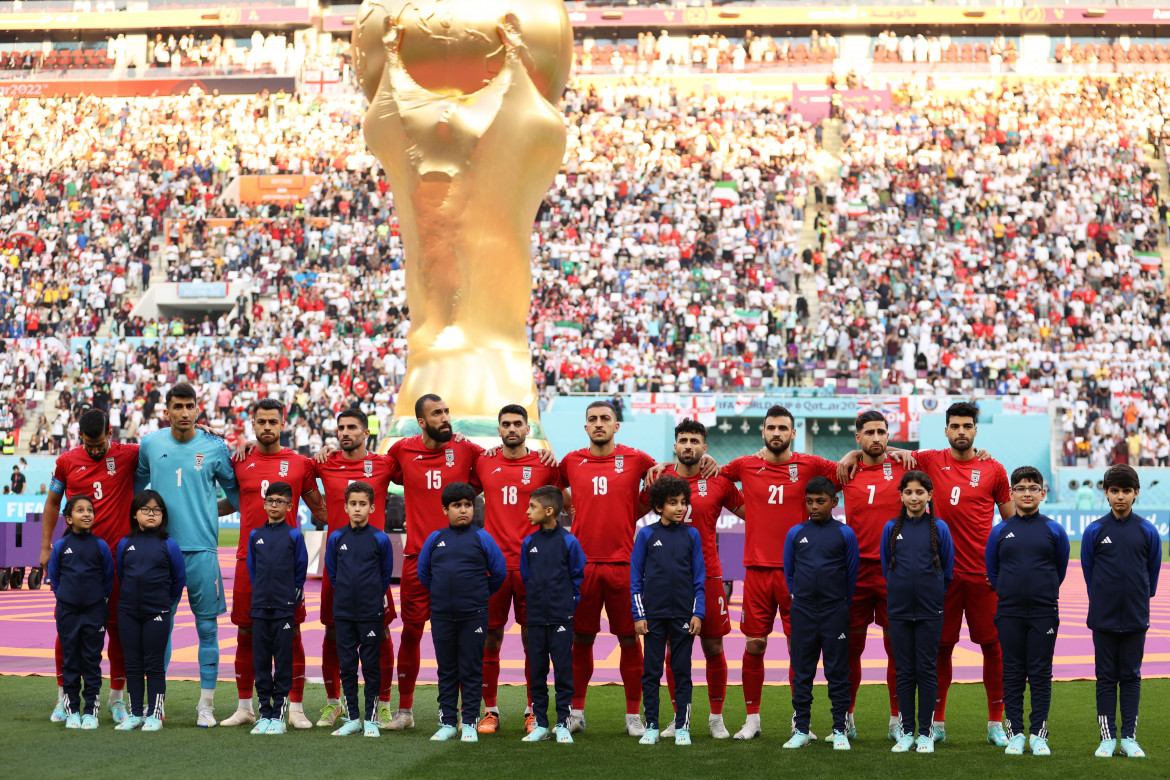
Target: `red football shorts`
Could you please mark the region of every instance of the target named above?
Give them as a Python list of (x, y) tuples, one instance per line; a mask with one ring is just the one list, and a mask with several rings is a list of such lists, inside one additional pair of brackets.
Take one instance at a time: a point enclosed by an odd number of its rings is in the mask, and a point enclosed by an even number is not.
[(417, 556), (404, 556), (400, 583), (400, 597), (402, 605), (402, 620), (404, 625), (424, 625), (430, 618), (430, 594), (427, 588), (419, 581), (417, 573)]
[(705, 583), (705, 599), (706, 609), (700, 634), (700, 638), (720, 638), (729, 634), (731, 630), (731, 624), (722, 577), (707, 577)]
[(745, 573), (743, 609), (740, 627), (742, 633), (749, 638), (767, 638), (773, 631), (776, 612), (780, 613), (783, 631), (786, 636), (790, 634), (791, 627), (789, 619), (791, 600), (782, 568), (748, 566)]
[(997, 609), (997, 595), (984, 574), (956, 573), (946, 593), (944, 604), (944, 618), (941, 645), (954, 645), (959, 641), (962, 618), (965, 611), (971, 640), (978, 645), (998, 643), (998, 633), (994, 620)]
[(512, 606), (514, 605), (516, 623), (522, 626), (526, 624), (526, 589), (519, 571), (509, 571), (500, 589), (491, 595), (489, 602), (489, 630), (495, 630), (503, 628), (507, 623)]
[(603, 605), (609, 622), (610, 632), (616, 636), (635, 636), (630, 589), (630, 566), (624, 563), (587, 563), (581, 589), (581, 598), (574, 617), (574, 632), (581, 634), (600, 634), (600, 616)]
[(886, 579), (883, 575), (880, 561), (862, 559), (860, 563), (857, 582), (850, 610), (850, 630), (854, 632), (865, 630), (873, 622), (884, 629), (888, 627)]

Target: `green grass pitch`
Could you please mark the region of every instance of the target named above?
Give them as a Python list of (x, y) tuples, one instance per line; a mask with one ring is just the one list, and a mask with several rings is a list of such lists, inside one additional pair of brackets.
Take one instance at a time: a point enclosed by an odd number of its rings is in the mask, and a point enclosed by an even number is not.
[[(177, 682), (169, 685), (167, 726), (160, 734), (115, 733), (104, 709), (99, 732), (69, 731), (47, 720), (55, 693), (52, 678), (0, 677), (0, 754), (7, 777), (289, 778), (302, 777), (386, 778), (595, 777), (681, 778), (698, 777), (833, 777), (977, 778), (1166, 777), (1170, 774), (1170, 714), (1163, 705), (1170, 697), (1170, 680), (1145, 680), (1139, 737), (1148, 759), (1097, 759), (1092, 756), (1098, 742), (1092, 682), (1056, 683), (1050, 720), (1052, 758), (1010, 757), (985, 742), (986, 702), (980, 685), (954, 685), (948, 703), (948, 739), (933, 756), (893, 755), (886, 737), (887, 705), (884, 685), (863, 685), (857, 712), (858, 737), (850, 753), (835, 753), (823, 740), (799, 751), (782, 750), (791, 711), (787, 686), (766, 686), (763, 705), (764, 738), (745, 743), (713, 740), (706, 729), (706, 688), (695, 688), (694, 746), (685, 749), (669, 744), (642, 747), (624, 733), (624, 700), (619, 686), (601, 686), (589, 691), (588, 730), (572, 746), (522, 743), (523, 689), (501, 686), (500, 703), (504, 718), (501, 732), (472, 745), (428, 742), (436, 723), (435, 687), (420, 687), (416, 699), (416, 729), (403, 733), (384, 733), (381, 739), (333, 738), (326, 729), (291, 731), (283, 737), (251, 736), (244, 728), (195, 729), (196, 682)], [(831, 731), (825, 686), (816, 687), (812, 729), (823, 737)], [(725, 718), (733, 733), (743, 723), (744, 711), (739, 687), (729, 689)], [(306, 691), (307, 711), (314, 719), (324, 700), (323, 686), (311, 684)], [(231, 685), (220, 683), (217, 714), (226, 718), (234, 701)]]

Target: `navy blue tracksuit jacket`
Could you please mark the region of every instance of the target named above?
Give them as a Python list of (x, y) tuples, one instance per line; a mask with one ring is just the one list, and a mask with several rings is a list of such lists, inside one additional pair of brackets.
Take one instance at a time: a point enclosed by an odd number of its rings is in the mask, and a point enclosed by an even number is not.
[(389, 539), (385, 533), (367, 524), (361, 527), (347, 526), (330, 534), (327, 545), (325, 561), (327, 573), (334, 590), (334, 620), (359, 621), (381, 621), (383, 615), (384, 597), (393, 577), (393, 550)]
[[(57, 598), (55, 618), (63, 655), (62, 662), (63, 687), (67, 713), (98, 714), (98, 699), (102, 680), (100, 664), (108, 614), (107, 602), (113, 587), (114, 565), (108, 544), (88, 531), (77, 533), (69, 531), (53, 546), (47, 568), (50, 584)], [(84, 697), (84, 710), (80, 709)]]
[(253, 620), (252, 642), (256, 688), (262, 718), (285, 720), (286, 700), (293, 683), (293, 651), (295, 631), (295, 608), (302, 600), (308, 560), (304, 538), (300, 530), (282, 521), (270, 522), (250, 532), (246, 562), (252, 587), (251, 616)]
[(1149, 603), (1156, 593), (1161, 563), (1161, 539), (1154, 525), (1135, 513), (1121, 520), (1111, 512), (1088, 526), (1082, 536), (1081, 559), (1089, 597), (1087, 626), (1094, 631), (1125, 632), (1144, 631), (1149, 627)]
[[(954, 546), (947, 524), (940, 519), (927, 515), (917, 518), (907, 516), (896, 538), (892, 534), (897, 518), (888, 521), (883, 531), (880, 550), (882, 569), (887, 582), (887, 613), (889, 618), (909, 621), (933, 619), (942, 620), (946, 590), (953, 578)], [(930, 527), (927, 523), (932, 520), (937, 524), (940, 570), (934, 568), (930, 542)]]

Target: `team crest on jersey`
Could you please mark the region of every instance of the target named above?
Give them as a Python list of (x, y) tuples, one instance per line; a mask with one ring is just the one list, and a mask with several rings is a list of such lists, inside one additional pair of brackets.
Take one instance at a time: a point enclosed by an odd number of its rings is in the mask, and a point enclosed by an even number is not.
[(624, 456), (615, 456), (615, 473), (622, 473), (624, 466)]
[(885, 481), (892, 481), (893, 477), (892, 468), (892, 464), (887, 462), (883, 464), (883, 477)]
[(289, 465), (287, 460), (281, 460), (279, 466), (279, 476), (287, 476), (289, 471)]
[(700, 495), (705, 497), (707, 494), (707, 481), (703, 479), (698, 480), (696, 485)]
[(195, 454), (194, 469), (197, 471), (201, 471), (203, 466), (204, 458), (204, 454), (200, 453)]
[(108, 475), (112, 476), (115, 475), (115, 459), (112, 457), (107, 457), (105, 461)]
[(368, 478), (372, 477), (373, 471), (373, 462), (368, 460), (363, 462), (363, 470), (364, 476)]
[(790, 481), (794, 483), (798, 481), (798, 468), (797, 464), (790, 464), (788, 467), (788, 472), (790, 477)]
[(522, 479), (521, 481), (524, 486), (530, 484), (532, 473), (532, 468), (528, 466), (524, 466), (522, 474)]
[(976, 469), (972, 471), (970, 477), (970, 487), (978, 487), (980, 480), (980, 471)]
[(454, 458), (455, 454), (453, 450), (447, 450), (445, 453), (445, 465), (448, 467), (454, 467)]

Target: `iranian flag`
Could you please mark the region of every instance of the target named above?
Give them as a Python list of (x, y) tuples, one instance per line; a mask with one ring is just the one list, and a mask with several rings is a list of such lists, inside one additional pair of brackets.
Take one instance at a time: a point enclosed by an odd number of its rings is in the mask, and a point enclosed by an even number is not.
[(736, 205), (740, 202), (737, 183), (734, 181), (720, 181), (715, 184), (712, 196), (712, 201), (717, 205), (724, 207)]
[(1157, 252), (1142, 251), (1133, 253), (1140, 265), (1142, 271), (1151, 272), (1156, 272), (1160, 270), (1162, 266), (1162, 260), (1161, 255)]
[(565, 336), (577, 338), (581, 336), (583, 329), (583, 325), (577, 322), (569, 320), (561, 320), (555, 322), (555, 334), (558, 336)]
[(763, 312), (757, 310), (735, 309), (735, 319), (740, 322), (744, 323), (745, 325), (753, 327), (759, 324), (763, 318)]
[(848, 217), (855, 218), (867, 214), (869, 210), (867, 204), (860, 200), (854, 200), (846, 204), (846, 211)]

